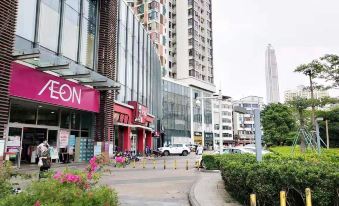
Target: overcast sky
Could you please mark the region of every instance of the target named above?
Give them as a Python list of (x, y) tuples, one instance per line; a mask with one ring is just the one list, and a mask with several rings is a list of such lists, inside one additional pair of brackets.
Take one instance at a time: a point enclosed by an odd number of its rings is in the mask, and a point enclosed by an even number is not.
[[(283, 100), (283, 91), (290, 89), (294, 89), (298, 85), (303, 84), (307, 84), (307, 80), (306, 76), (292, 72), (297, 66), (329, 53), (339, 54), (339, 0), (212, 0), (213, 12), (214, 52), (215, 83), (219, 89), (220, 84), (225, 95), (229, 95), (236, 99), (250, 95), (255, 95), (264, 97), (266, 102), (265, 77), (265, 50), (268, 43), (271, 43), (276, 52), (278, 68), (280, 93), (281, 100)], [(331, 94), (338, 96), (338, 93)]]

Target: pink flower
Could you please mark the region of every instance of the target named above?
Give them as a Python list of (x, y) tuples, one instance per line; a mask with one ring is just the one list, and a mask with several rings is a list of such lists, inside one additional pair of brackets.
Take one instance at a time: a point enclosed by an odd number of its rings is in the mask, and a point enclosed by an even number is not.
[(56, 180), (61, 178), (62, 174), (60, 171), (57, 171), (53, 177), (55, 180), (56, 178)]
[(88, 179), (92, 179), (93, 176), (91, 172), (90, 171), (87, 175), (87, 177)]
[(116, 162), (119, 163), (123, 163), (124, 162), (124, 158), (122, 157), (116, 157)]
[(35, 206), (41, 206), (41, 204), (39, 200), (37, 200), (34, 205)]
[(80, 181), (80, 177), (78, 175), (70, 174), (66, 174), (65, 177), (66, 181), (70, 183), (76, 183)]
[(91, 165), (96, 163), (96, 156), (93, 156), (90, 160), (89, 162)]

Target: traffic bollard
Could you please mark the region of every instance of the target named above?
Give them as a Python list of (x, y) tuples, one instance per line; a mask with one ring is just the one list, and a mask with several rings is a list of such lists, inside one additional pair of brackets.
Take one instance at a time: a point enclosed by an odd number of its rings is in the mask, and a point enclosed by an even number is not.
[(177, 167), (177, 162), (178, 161), (174, 160), (174, 168), (176, 171)]
[(286, 206), (286, 192), (284, 191), (280, 191), (280, 206)]
[(156, 160), (153, 160), (153, 169), (156, 169)]
[(136, 168), (136, 162), (134, 158), (133, 163), (133, 168)]
[(250, 197), (250, 206), (256, 206), (256, 195), (255, 194), (251, 194)]
[(306, 188), (305, 190), (306, 196), (306, 206), (312, 206), (311, 193), (311, 192), (310, 188)]
[(145, 165), (146, 159), (143, 159), (142, 163), (143, 167), (143, 169), (145, 169)]
[(186, 160), (186, 170), (188, 170), (188, 160)]
[(166, 160), (164, 160), (164, 171), (166, 168)]

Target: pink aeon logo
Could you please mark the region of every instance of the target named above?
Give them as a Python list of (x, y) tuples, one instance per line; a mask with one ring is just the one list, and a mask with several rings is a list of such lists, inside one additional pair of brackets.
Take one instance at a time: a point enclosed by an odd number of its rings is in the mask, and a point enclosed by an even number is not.
[(96, 90), (74, 82), (49, 74), (37, 70), (16, 62), (13, 62), (11, 68), (11, 76), (9, 88), (10, 97), (16, 97), (60, 106), (94, 112), (99, 112), (99, 101), (100, 93)]
[(39, 96), (42, 95), (47, 89), (49, 92), (49, 94), (50, 98), (55, 99), (60, 99), (65, 102), (67, 102), (71, 101), (73, 104), (75, 100), (76, 100), (78, 104), (81, 104), (81, 91), (82, 91), (79, 87), (78, 91), (75, 87), (72, 87), (65, 83), (60, 86), (60, 82), (53, 80), (49, 80), (40, 91), (38, 94)]

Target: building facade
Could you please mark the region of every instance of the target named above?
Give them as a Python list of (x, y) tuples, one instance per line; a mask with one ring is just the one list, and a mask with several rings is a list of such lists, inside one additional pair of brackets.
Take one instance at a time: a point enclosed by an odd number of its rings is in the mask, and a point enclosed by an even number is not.
[[(252, 114), (242, 114), (237, 112), (233, 112), (233, 120), (234, 138), (236, 142), (236, 144), (240, 144), (244, 145), (249, 144), (253, 144), (255, 141), (255, 134), (254, 115)], [(254, 109), (263, 109), (264, 104), (263, 103), (263, 98), (261, 97), (253, 96), (249, 96), (233, 102), (233, 106), (241, 107), (246, 109), (248, 112), (252, 113)]]
[[(288, 90), (284, 92), (284, 98), (285, 102), (291, 101), (292, 100), (297, 97), (305, 98), (307, 99), (311, 99), (311, 92), (305, 86), (301, 85), (296, 88), (297, 89), (292, 90)], [(316, 99), (320, 99), (325, 97), (329, 97), (330, 96), (328, 91), (326, 90), (320, 90), (316, 89), (312, 92), (314, 93), (314, 98)]]
[(146, 1), (136, 0), (128, 0), (127, 2), (134, 12), (138, 19), (144, 26), (149, 33), (151, 40), (156, 48), (158, 54), (160, 58), (160, 62), (162, 67), (162, 72), (163, 76), (167, 76), (172, 73), (169, 67), (169, 36), (171, 33), (169, 30), (168, 17), (171, 13), (169, 5), (167, 0), (150, 0)]
[(178, 80), (193, 86), (201, 88), (208, 91), (215, 92), (214, 78), (213, 55), (212, 21), (212, 4), (211, 0), (196, 1), (191, 0), (187, 1), (172, 1), (172, 5), (176, 5), (172, 15), (175, 24), (173, 25), (175, 34), (175, 39), (172, 43), (175, 53), (176, 58), (174, 64), (173, 72)]
[(165, 145), (170, 144), (187, 143), (185, 144), (191, 143), (191, 88), (185, 85), (180, 84), (172, 79), (168, 78), (163, 78), (163, 116), (162, 123), (164, 134), (162, 137)]
[[(5, 26), (0, 39), (1, 53), (2, 74), (0, 103), (0, 143), (4, 141), (4, 156), (19, 163), (36, 163), (36, 146), (44, 140), (48, 141), (52, 149), (51, 158), (63, 161), (59, 154), (66, 154), (78, 162), (86, 161), (94, 155), (94, 151), (104, 152), (108, 155), (121, 144), (124, 150), (131, 150), (134, 135), (136, 152), (144, 152), (144, 145), (152, 146), (154, 137), (161, 114), (161, 85), (160, 60), (150, 41), (150, 37), (130, 13), (124, 1), (86, 0), (40, 0), (0, 2), (0, 9), (6, 8), (10, 11), (10, 16), (0, 16), (0, 22)], [(126, 131), (119, 140), (119, 129)], [(127, 108), (126, 115), (121, 111)], [(119, 25), (117, 17), (119, 13)]]
[(156, 48), (152, 42), (151, 36), (144, 27), (142, 22), (136, 17), (124, 0), (119, 1), (118, 18), (119, 23), (117, 29), (118, 34), (117, 65), (117, 82), (121, 84), (121, 87), (115, 98), (115, 110), (114, 114), (115, 126), (115, 139), (117, 150), (124, 151), (131, 151), (134, 153), (142, 153), (146, 145), (152, 148), (156, 148), (158, 144), (157, 138), (152, 138), (155, 136), (159, 137), (161, 135), (155, 135), (160, 129), (160, 123), (162, 110), (161, 97), (161, 89), (162, 85), (161, 78), (161, 63)]
[(279, 94), (279, 89), (278, 72), (275, 51), (270, 43), (267, 47), (265, 55), (265, 63), (266, 83), (266, 94), (267, 102), (268, 104), (273, 103), (277, 103), (280, 101)]
[(217, 101), (214, 101), (213, 107), (213, 111), (214, 137), (213, 145), (218, 147), (220, 140), (220, 135), (219, 137), (220, 132), (219, 129), (220, 125), (221, 125), (222, 133), (222, 143), (224, 146), (231, 145), (234, 143), (233, 130), (233, 116), (232, 111), (233, 113), (232, 99), (226, 99), (228, 100), (221, 101), (221, 124), (220, 123), (219, 117), (220, 113), (219, 105)]

